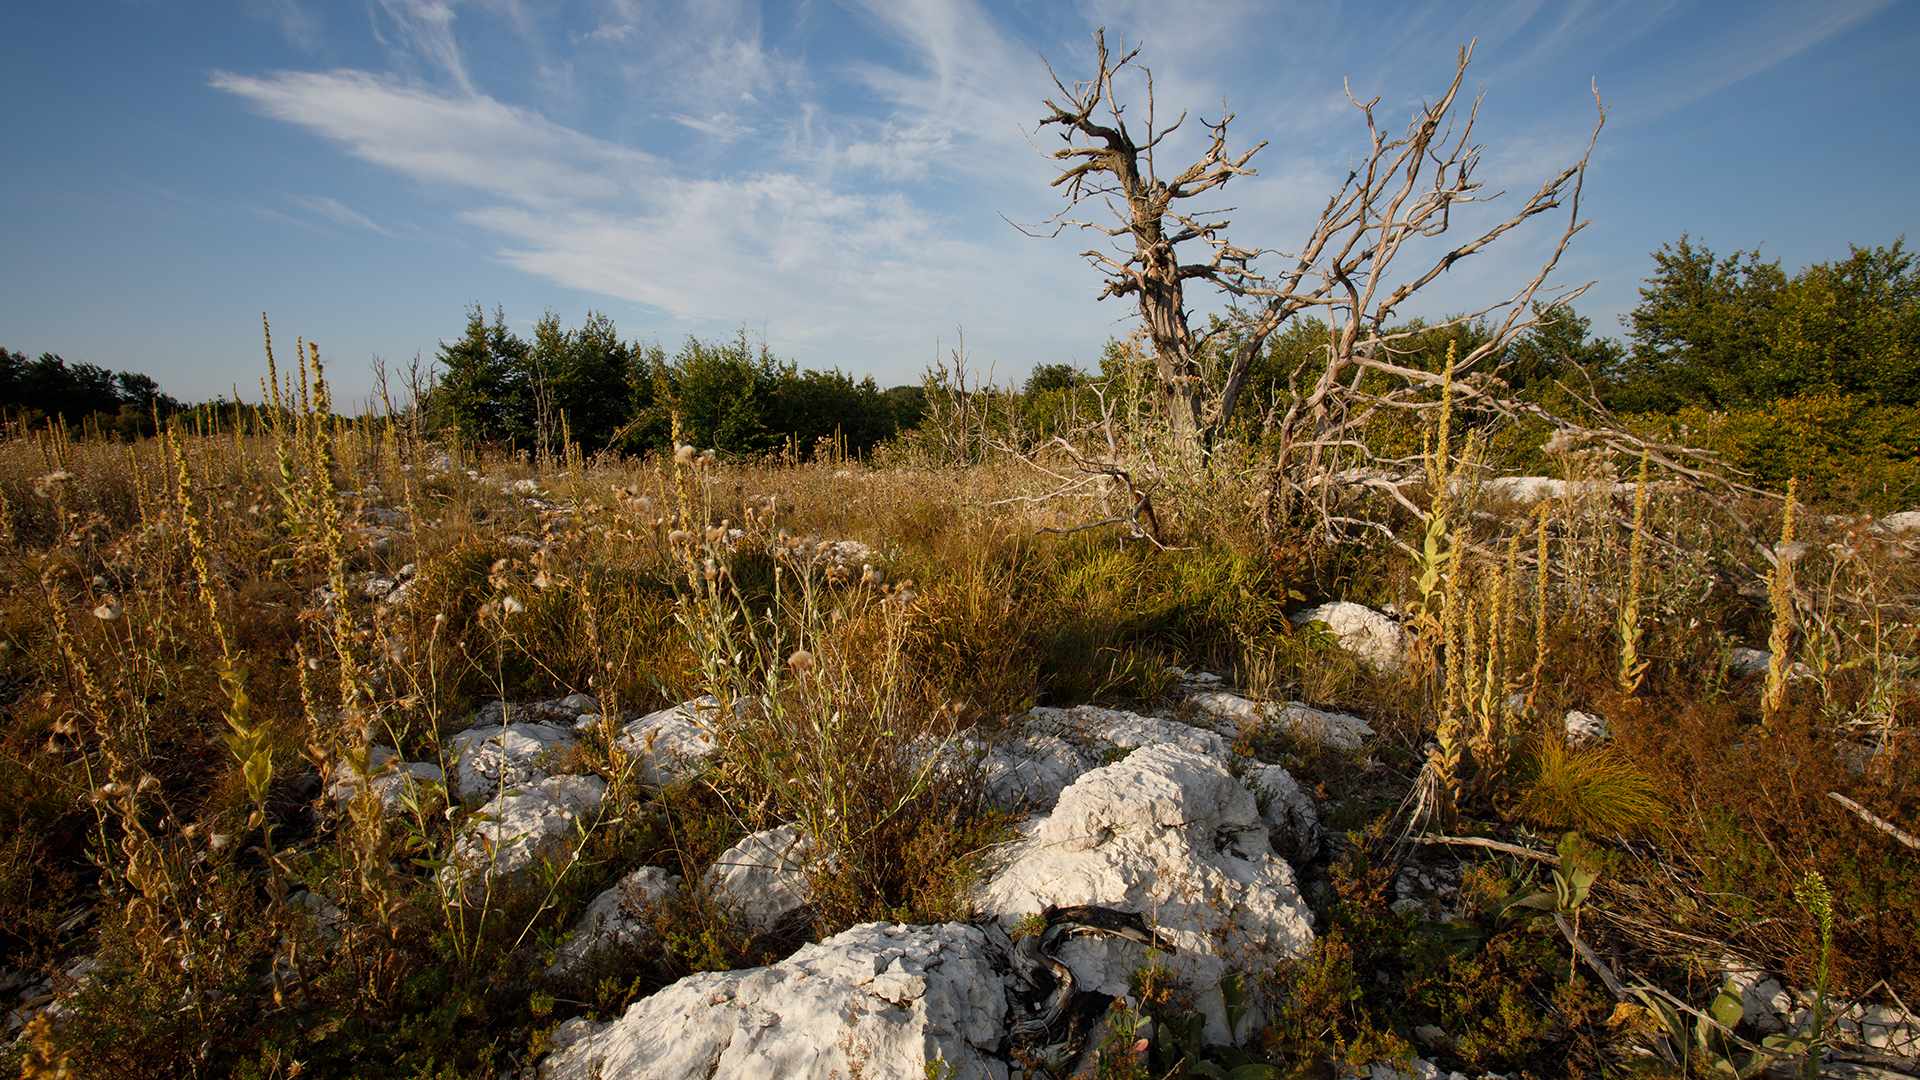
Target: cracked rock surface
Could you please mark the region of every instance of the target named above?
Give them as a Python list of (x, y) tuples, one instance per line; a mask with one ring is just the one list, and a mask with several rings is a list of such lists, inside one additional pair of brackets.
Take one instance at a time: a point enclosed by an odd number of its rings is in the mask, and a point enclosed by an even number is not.
[[(1311, 913), (1298, 894), (1291, 868), (1274, 854), (1254, 797), (1217, 759), (1178, 745), (1144, 747), (1119, 763), (1088, 772), (1065, 790), (1052, 814), (1029, 819), (1026, 837), (1005, 849), (973, 896), (977, 909), (996, 915), (1005, 927), (1048, 906), (1098, 905), (1142, 912), (1180, 951), (1159, 960), (1194, 992), (1208, 1043), (1232, 1043), (1219, 982), (1230, 970), (1261, 970), (1280, 960), (1300, 956), (1312, 940)], [(1127, 995), (1129, 974), (1148, 960), (1145, 945), (1109, 938), (1075, 938), (1061, 946), (1060, 956), (1084, 988), (1114, 996)], [(1257, 1007), (1242, 1024), (1256, 1027), (1260, 1019)]]
[(560, 946), (547, 970), (550, 975), (566, 977), (579, 974), (597, 954), (625, 948), (642, 941), (653, 932), (643, 915), (646, 906), (663, 902), (678, 892), (682, 878), (659, 867), (647, 866), (634, 871), (596, 897), (576, 923), (567, 941)]
[(548, 779), (553, 756), (572, 747), (575, 737), (570, 728), (540, 723), (516, 722), (472, 727), (450, 736), (445, 743), (452, 765), (454, 791), (462, 798), (496, 795), (503, 789)]
[(928, 1061), (944, 1060), (956, 1080), (1006, 1080), (1007, 1064), (989, 1056), (1001, 1041), (1006, 1009), (1002, 980), (983, 932), (960, 922), (924, 927), (870, 922), (805, 948), (772, 967), (692, 975), (632, 1005), (620, 1019), (600, 1026), (577, 1018), (554, 1032), (555, 1051), (540, 1069), (542, 1080), (642, 1078), (662, 1080), (824, 1080), (857, 1076), (917, 1078), (928, 1075)]
[(625, 725), (617, 741), (621, 749), (639, 761), (640, 775), (643, 782), (656, 787), (693, 775), (716, 750), (711, 728), (713, 714), (719, 708), (717, 699), (705, 695), (699, 699), (648, 714)]
[(1189, 699), (1203, 714), (1244, 729), (1269, 725), (1301, 739), (1347, 751), (1357, 750), (1376, 733), (1365, 721), (1353, 716), (1316, 709), (1297, 703), (1255, 701), (1229, 692), (1216, 690), (1196, 693)]
[(562, 775), (507, 790), (477, 809), (474, 821), (463, 830), (453, 849), (458, 867), (470, 881), (489, 874), (512, 875), (531, 868), (538, 860), (560, 861), (570, 840), (575, 835), (579, 816), (596, 807), (604, 797), (606, 785), (599, 777)]
[(1375, 670), (1395, 673), (1405, 668), (1406, 632), (1392, 617), (1363, 605), (1349, 601), (1333, 601), (1290, 615), (1289, 620), (1298, 625), (1320, 622), (1339, 639), (1340, 644)]
[(1014, 721), (1006, 732), (986, 744), (981, 765), (989, 802), (1000, 807), (1050, 809), (1065, 789), (1089, 771), (1141, 747), (1152, 745), (1176, 745), (1225, 761), (1229, 751), (1228, 742), (1217, 733), (1176, 721), (1117, 710), (1084, 705), (1071, 708), (1036, 707)]
[(789, 824), (751, 834), (720, 855), (706, 873), (703, 884), (722, 903), (734, 907), (756, 931), (773, 929), (799, 912), (812, 898), (812, 889), (804, 871), (814, 845), (798, 825)]

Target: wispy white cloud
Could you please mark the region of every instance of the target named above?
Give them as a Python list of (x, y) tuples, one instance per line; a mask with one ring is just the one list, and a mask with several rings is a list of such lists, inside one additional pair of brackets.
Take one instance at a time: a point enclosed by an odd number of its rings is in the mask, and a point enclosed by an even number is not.
[[(1019, 292), (1018, 274), (1004, 274), (992, 285), (962, 284), (963, 275), (989, 272), (992, 246), (950, 234), (943, 221), (900, 193), (844, 190), (810, 174), (771, 170), (736, 178), (681, 176), (651, 156), (582, 134), (484, 96), (439, 93), (357, 71), (320, 74), (281, 73), (261, 78), (219, 75), (213, 85), (244, 97), (268, 113), (340, 143), (357, 156), (423, 182), (459, 186), (482, 196), (484, 204), (461, 212), (461, 219), (503, 238), (499, 257), (515, 267), (568, 287), (641, 303), (682, 318), (729, 321), (749, 316), (773, 318), (787, 337), (822, 337), (859, 319), (869, 328), (922, 326), (929, 312), (955, 297), (987, 298), (1005, 306)], [(377, 223), (329, 197), (299, 197), (297, 203), (334, 221), (377, 229)]]
[(704, 118), (680, 114), (675, 115), (670, 119), (683, 126), (726, 141), (732, 141), (759, 134), (758, 130), (752, 126), (742, 122), (739, 118), (728, 112), (720, 112)]
[(290, 201), (337, 223), (366, 229), (387, 236), (393, 235), (390, 231), (359, 212), (330, 197), (305, 195), (289, 195)]
[(661, 163), (649, 154), (600, 140), (552, 122), (527, 109), (475, 94), (448, 95), (387, 77), (358, 71), (279, 72), (261, 77), (216, 72), (210, 84), (248, 99), (261, 113), (305, 127), (340, 144), (357, 157), (423, 181), (474, 188), (533, 206), (597, 203), (629, 197), (661, 172)]
[(316, 13), (302, 6), (299, 0), (246, 0), (246, 10), (254, 18), (277, 25), (285, 39), (296, 48), (309, 53), (315, 52), (321, 41), (320, 19)]
[[(991, 341), (982, 320), (1010, 338), (1073, 340), (1126, 317), (1130, 305), (1081, 302), (1096, 280), (1073, 254), (1101, 237), (1026, 240), (994, 215), (1030, 221), (1063, 208), (1049, 162), (1024, 140), (1054, 89), (1038, 54), (1042, 47), (1064, 80), (1092, 71), (1091, 27), (1146, 45), (1164, 123), (1188, 108), (1187, 126), (1159, 149), (1163, 174), (1192, 160), (1219, 108), (1235, 110), (1234, 145), (1275, 140), (1254, 162), (1262, 174), (1220, 189), (1217, 206), (1231, 207), (1236, 241), (1284, 251), (1306, 234), (1364, 142), (1364, 123), (1340, 88), (1382, 100), (1376, 117), (1390, 134), (1446, 84), (1456, 46), (1480, 39), (1467, 94), (1484, 85), (1502, 110), (1481, 175), (1516, 194), (1486, 210), (1497, 214), (1583, 151), (1593, 115), (1582, 77), (1563, 103), (1511, 103), (1511, 87), (1539, 93), (1543, 72), (1628, 55), (1653, 77), (1629, 100), (1640, 116), (1678, 107), (1758, 73), (1884, 9), (1892, 0), (1857, 0), (1817, 9), (1764, 0), (1702, 36), (1699, 0), (1465, 0), (1457, 5), (1400, 4), (1376, 19), (1337, 4), (1240, 0), (1086, 0), (1038, 20), (1011, 16), (978, 0), (840, 0), (839, 7), (785, 11), (772, 41), (754, 0), (601, 0), (585, 9), (542, 9), (512, 0), (469, 0), (459, 13), (507, 21), (525, 48), (510, 59), (481, 50), (475, 25), (457, 41), (454, 0), (376, 0), (377, 20), (401, 55), (393, 75), (354, 70), (215, 75), (212, 84), (385, 170), (453, 192), (456, 217), (495, 238), (498, 259), (535, 277), (697, 321), (771, 320), (782, 340), (923, 340), (964, 320), (972, 342)], [(1564, 222), (1531, 227), (1451, 272), (1428, 295), (1449, 310), (1470, 307), (1532, 268)], [(342, 203), (301, 202), (309, 214), (364, 229), (379, 225)], [(1678, 27), (1692, 42), (1684, 67), (1653, 63)], [(846, 11), (858, 25), (829, 39), (805, 28)], [(1130, 125), (1145, 124), (1145, 85), (1131, 84)], [(1220, 302), (1196, 288), (1188, 301), (1200, 313)]]
[(609, 24), (602, 25), (593, 30), (579, 36), (574, 40), (594, 40), (617, 43), (626, 41), (635, 32), (635, 25), (631, 23), (622, 23), (617, 25)]
[(1746, 7), (1739, 15), (1715, 22), (1724, 32), (1702, 43), (1682, 66), (1638, 93), (1626, 96), (1627, 115), (1637, 119), (1664, 115), (1759, 74), (1859, 24), (1891, 6), (1895, 0), (1831, 0), (1827, 3), (1810, 5), (1789, 1)]
[(398, 30), (402, 42), (414, 52), (423, 56), (464, 90), (471, 91), (473, 86), (452, 28), (456, 15), (451, 4), (443, 0), (378, 0), (379, 5)]

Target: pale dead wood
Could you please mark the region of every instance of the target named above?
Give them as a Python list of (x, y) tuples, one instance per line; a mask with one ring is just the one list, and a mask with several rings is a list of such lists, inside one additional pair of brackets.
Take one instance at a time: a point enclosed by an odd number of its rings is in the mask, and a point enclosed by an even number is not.
[(1573, 927), (1561, 913), (1555, 911), (1553, 918), (1558, 928), (1583, 961), (1599, 976), (1611, 994), (1619, 1001), (1630, 1001), (1630, 996), (1609, 967), (1586, 943), (1579, 938)]
[(1829, 797), (1850, 810), (1864, 821), (1905, 845), (1916, 850), (1920, 850), (1920, 839), (1875, 814), (1857, 802), (1836, 792), (1829, 792)]
[(1461, 837), (1434, 835), (1417, 837), (1415, 842), (1421, 845), (1470, 846), (1485, 848), (1538, 861), (1553, 867), (1561, 866), (1561, 859), (1556, 855), (1517, 845), (1480, 837)]

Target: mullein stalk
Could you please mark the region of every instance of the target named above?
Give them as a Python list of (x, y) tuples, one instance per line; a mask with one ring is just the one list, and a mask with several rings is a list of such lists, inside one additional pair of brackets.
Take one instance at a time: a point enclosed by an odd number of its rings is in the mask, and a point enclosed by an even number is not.
[(1788, 674), (1791, 669), (1791, 635), (1795, 617), (1792, 602), (1794, 584), (1790, 546), (1794, 542), (1797, 481), (1797, 476), (1789, 482), (1783, 514), (1781, 540), (1775, 551), (1775, 564), (1769, 575), (1768, 589), (1773, 621), (1769, 639), (1770, 656), (1762, 703), (1763, 720), (1770, 725), (1777, 713), (1784, 707)]
[(1536, 571), (1534, 601), (1534, 657), (1526, 703), (1529, 712), (1536, 712), (1549, 649), (1548, 621), (1549, 605), (1549, 545), (1548, 522), (1551, 515), (1551, 502), (1543, 501), (1536, 509)]
[[(1444, 576), (1441, 592), (1443, 614), (1437, 625), (1444, 652), (1441, 716), (1436, 728), (1437, 748), (1428, 761), (1437, 782), (1435, 814), (1444, 826), (1456, 820), (1460, 778), (1467, 739), (1458, 715), (1461, 702), (1462, 666), (1462, 538), (1453, 534), (1450, 520), (1453, 501), (1453, 484), (1465, 467), (1456, 470), (1451, 460), (1452, 377), (1458, 349), (1450, 342), (1445, 366), (1436, 436), (1426, 463), (1429, 484), (1434, 493), (1425, 545), (1426, 565), (1422, 585), (1436, 575)], [(1439, 549), (1443, 539), (1447, 545), (1444, 557)]]
[(1622, 603), (1618, 613), (1616, 630), (1620, 643), (1617, 674), (1618, 683), (1623, 694), (1633, 697), (1642, 682), (1648, 662), (1640, 659), (1638, 647), (1643, 632), (1640, 623), (1640, 591), (1645, 562), (1646, 540), (1646, 519), (1650, 490), (1648, 482), (1649, 454), (1643, 451), (1636, 487), (1632, 538), (1630, 544), (1628, 576)]

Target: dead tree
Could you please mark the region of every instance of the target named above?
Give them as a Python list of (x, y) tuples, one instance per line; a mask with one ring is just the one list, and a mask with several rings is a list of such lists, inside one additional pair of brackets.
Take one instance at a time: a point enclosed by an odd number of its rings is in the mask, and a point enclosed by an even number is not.
[[(1150, 70), (1134, 63), (1138, 47), (1112, 59), (1101, 31), (1096, 34), (1099, 67), (1093, 80), (1068, 85), (1054, 75), (1065, 104), (1047, 98), (1048, 113), (1039, 126), (1058, 125), (1067, 144), (1050, 156), (1066, 163), (1051, 184), (1065, 187), (1070, 208), (1055, 218), (1050, 236), (1069, 226), (1127, 238), (1115, 253), (1093, 248), (1084, 254), (1107, 278), (1099, 297), (1133, 295), (1154, 348), (1161, 405), (1175, 431), (1187, 438), (1198, 438), (1204, 421), (1202, 388), (1183, 294), (1186, 281), (1204, 280), (1230, 290), (1248, 275), (1247, 265), (1256, 253), (1239, 249), (1219, 236), (1229, 221), (1183, 212), (1181, 204), (1251, 171), (1245, 164), (1264, 143), (1236, 156), (1226, 150), (1226, 130), (1232, 114), (1206, 126), (1213, 132), (1208, 152), (1169, 181), (1156, 175), (1154, 149), (1184, 121), (1185, 114), (1166, 127), (1156, 127)], [(1143, 136), (1137, 139), (1127, 126), (1113, 80), (1131, 66), (1148, 79), (1147, 122)], [(1087, 200), (1103, 200), (1119, 223), (1112, 225), (1066, 216)], [(1213, 249), (1207, 262), (1182, 264), (1179, 259), (1179, 246), (1199, 239)]]
[[(1415, 112), (1404, 135), (1392, 138), (1378, 127), (1373, 101), (1352, 100), (1367, 122), (1368, 147), (1303, 242), (1290, 253), (1238, 245), (1226, 238), (1227, 209), (1188, 213), (1184, 202), (1254, 171), (1247, 163), (1265, 142), (1236, 155), (1227, 150), (1228, 113), (1215, 124), (1207, 151), (1168, 182), (1155, 173), (1154, 150), (1185, 118), (1157, 127), (1150, 71), (1136, 62), (1138, 47), (1114, 58), (1097, 33), (1098, 66), (1092, 80), (1067, 84), (1055, 76), (1065, 104), (1048, 99), (1041, 127), (1057, 126), (1068, 145), (1050, 155), (1065, 163), (1052, 184), (1065, 187), (1070, 206), (1054, 219), (1050, 236), (1069, 226), (1100, 231), (1120, 242), (1085, 255), (1107, 278), (1100, 297), (1134, 295), (1154, 349), (1162, 393), (1176, 426), (1209, 447), (1227, 431), (1251, 367), (1269, 337), (1295, 316), (1315, 313), (1331, 326), (1324, 367), (1308, 392), (1296, 395), (1282, 432), (1322, 443), (1334, 432), (1365, 368), (1425, 387), (1438, 377), (1393, 363), (1398, 336), (1387, 330), (1409, 300), (1461, 260), (1476, 254), (1528, 219), (1566, 205), (1572, 212), (1551, 257), (1514, 294), (1455, 321), (1493, 319), (1494, 335), (1457, 364), (1456, 377), (1465, 378), (1493, 366), (1516, 336), (1585, 289), (1541, 292), (1572, 236), (1582, 228), (1577, 206), (1588, 153), (1549, 179), (1507, 218), (1425, 258), (1412, 273), (1396, 273), (1395, 260), (1449, 231), (1457, 205), (1491, 200), (1473, 175), (1482, 148), (1471, 141), (1478, 100), (1458, 119), (1455, 108), (1473, 49), (1461, 47), (1454, 77), (1438, 99)], [(1193, 280), (1206, 281), (1232, 297), (1240, 314), (1238, 341), (1217, 391), (1198, 387), (1198, 337), (1189, 326), (1182, 289)], [(1147, 79), (1147, 125), (1138, 137), (1128, 129), (1114, 80), (1130, 67)], [(1072, 216), (1088, 200), (1104, 201), (1114, 220), (1106, 222)], [(1177, 249), (1196, 240), (1210, 251), (1204, 260), (1181, 262)], [(1263, 256), (1274, 256), (1285, 268), (1263, 275), (1254, 265)], [(1291, 465), (1291, 442), (1281, 465)]]

